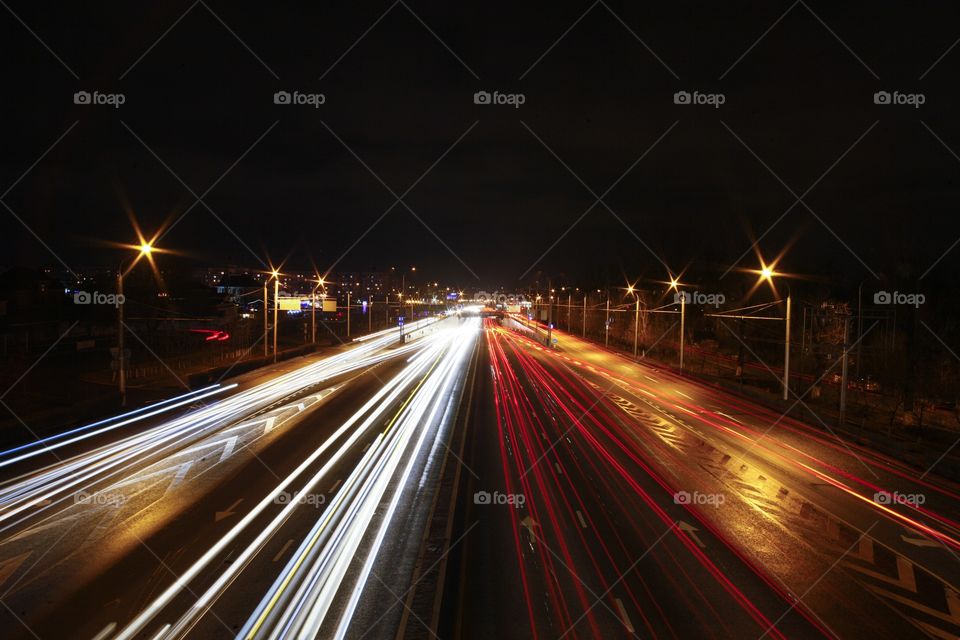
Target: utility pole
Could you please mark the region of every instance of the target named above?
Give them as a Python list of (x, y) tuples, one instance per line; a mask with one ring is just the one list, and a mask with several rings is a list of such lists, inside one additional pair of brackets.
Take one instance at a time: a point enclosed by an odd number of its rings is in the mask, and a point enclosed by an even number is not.
[(552, 345), (552, 326), (553, 328), (552, 303), (551, 283), (548, 279), (548, 313), (546, 341), (546, 345), (549, 349)]
[(572, 294), (568, 294), (567, 317), (568, 322), (567, 323), (567, 331), (570, 332), (572, 331), (571, 326), (571, 321), (572, 299)]
[(347, 293), (346, 318), (346, 335), (349, 339), (350, 335), (350, 313), (351, 297), (351, 293), (349, 289)]
[(682, 375), (684, 364), (685, 338), (685, 318), (686, 296), (682, 294), (680, 295), (681, 302), (681, 312), (680, 335), (679, 371)]
[(857, 336), (857, 350), (855, 368), (856, 381), (860, 382), (860, 366), (862, 355), (862, 335), (863, 327), (862, 304), (862, 289), (863, 281), (861, 281), (858, 287), (857, 325), (858, 323)]
[(312, 344), (316, 344), (316, 291), (315, 288), (312, 294), (311, 315), (311, 330)]
[(609, 291), (608, 293), (606, 304), (605, 330), (604, 336), (605, 338), (605, 347), (607, 347), (609, 342), (609, 336), (610, 314), (610, 304)]
[(849, 340), (849, 330), (850, 320), (849, 316), (844, 316), (844, 332), (842, 358), (842, 365), (840, 397), (840, 422), (838, 426), (842, 427), (845, 423), (846, 401), (846, 397), (848, 378), (848, 362)]
[[(784, 367), (783, 394), (783, 400), (788, 400), (789, 392), (790, 344), (791, 314), (791, 294), (788, 289), (786, 301), (785, 334)], [(846, 367), (846, 361), (843, 366)]]
[(372, 323), (373, 297), (368, 295), (368, 307), (367, 311), (368, 317), (368, 333), (372, 333)]
[(265, 359), (269, 355), (268, 324), (268, 294), (267, 281), (265, 278), (263, 288), (263, 305), (264, 327), (263, 335), (264, 355)]
[(582, 336), (585, 340), (586, 330), (587, 303), (587, 295), (585, 292), (584, 297), (583, 311), (582, 324)]
[(120, 394), (121, 407), (126, 407), (126, 364), (124, 338), (125, 330), (124, 326), (123, 297), (123, 266), (121, 262), (118, 272), (117, 283), (118, 343), (118, 351), (117, 355), (119, 388)]
[(634, 358), (636, 358), (638, 353), (638, 342), (639, 328), (640, 306), (640, 299), (638, 293), (636, 301), (635, 322), (633, 353)]
[(278, 323), (279, 301), (279, 277), (275, 277), (274, 296), (274, 322), (273, 341), (274, 363), (278, 362)]

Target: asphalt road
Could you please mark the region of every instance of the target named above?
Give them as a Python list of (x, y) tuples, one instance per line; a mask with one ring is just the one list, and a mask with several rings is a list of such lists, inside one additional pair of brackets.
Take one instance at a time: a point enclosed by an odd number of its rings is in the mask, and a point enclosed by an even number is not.
[[(377, 437), (381, 419), (404, 406), (430, 362), (440, 359), (449, 341), (437, 327), (453, 324), (449, 321), (424, 330), (422, 338), (401, 346), (390, 337), (377, 347), (355, 346), (330, 359), (288, 365), (247, 377), (240, 386), (219, 397), (6, 465), (10, 479), (0, 486), (0, 602), (0, 636), (5, 637), (75, 638), (113, 637), (153, 607), (149, 621), (129, 637), (151, 637), (185, 611), (197, 613), (184, 630), (192, 637), (234, 637), (304, 536), (327, 509)], [(203, 591), (222, 578), (251, 544), (255, 552), (243, 561), (242, 573), (198, 609)], [(413, 358), (422, 356), (427, 364), (403, 377)], [(322, 466), (323, 474), (307, 492), (303, 479), (315, 477)], [(184, 583), (158, 605), (159, 596), (172, 589), (182, 577)], [(459, 398), (448, 394), (447, 405), (456, 407)], [(428, 476), (429, 456), (418, 471)], [(395, 394), (387, 396), (382, 391), (392, 384)], [(433, 428), (448, 428), (441, 417)], [(271, 536), (259, 541), (258, 536), (269, 529)], [(233, 533), (241, 519), (246, 526)]]
[(268, 636), (338, 638), (818, 638), (957, 638), (960, 629), (960, 490), (955, 484), (833, 437), (826, 425), (809, 426), (780, 416), (747, 400), (608, 351), (557, 331), (553, 350), (491, 321), (451, 317), (402, 345), (394, 336), (243, 376), (236, 387), (211, 390), (128, 424), (108, 424), (0, 456), (0, 638), (256, 638)]
[(511, 332), (488, 327), (492, 367), (483, 386), (476, 424), (468, 463), (482, 476), (469, 490), (524, 495), (524, 505), (470, 504), (462, 525), (478, 524), (462, 543), (461, 592), (457, 597), (457, 637), (733, 637), (954, 638), (958, 632), (956, 529), (958, 498), (953, 484), (839, 440), (824, 431), (784, 419), (734, 396), (629, 360), (562, 333), (554, 350)]

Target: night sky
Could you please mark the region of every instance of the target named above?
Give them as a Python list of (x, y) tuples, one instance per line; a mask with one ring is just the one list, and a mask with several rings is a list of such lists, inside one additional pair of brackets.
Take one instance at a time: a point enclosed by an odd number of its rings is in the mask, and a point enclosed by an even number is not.
[[(780, 267), (846, 284), (868, 278), (919, 279), (959, 238), (960, 127), (957, 114), (960, 22), (946, 3), (626, 3), (404, 2), (276, 4), (256, 10), (214, 2), (48, 4), (9, 1), (0, 12), (3, 67), (1, 193), (11, 211), (0, 208), (3, 265), (86, 265), (114, 264), (122, 254), (102, 241), (131, 242), (130, 210), (147, 233), (179, 219), (159, 243), (184, 255), (162, 257), (171, 265), (260, 264), (270, 258), (293, 266), (364, 270), (414, 264), (429, 277), (476, 287), (520, 286), (538, 272), (585, 282), (639, 275), (666, 277), (666, 269), (722, 274), (760, 235), (762, 255), (772, 257), (788, 248)], [(272, 94), (281, 90), (325, 94), (324, 105), (275, 105)], [(124, 94), (123, 106), (73, 104), (79, 90)], [(475, 91), (524, 94), (523, 106), (473, 104)], [(873, 104), (875, 91), (924, 94), (923, 106)], [(676, 91), (724, 94), (722, 106), (673, 104)], [(960, 259), (958, 246), (925, 277), (946, 286)], [(44, 248), (13, 213), (50, 247)], [(752, 252), (740, 264), (756, 266)]]

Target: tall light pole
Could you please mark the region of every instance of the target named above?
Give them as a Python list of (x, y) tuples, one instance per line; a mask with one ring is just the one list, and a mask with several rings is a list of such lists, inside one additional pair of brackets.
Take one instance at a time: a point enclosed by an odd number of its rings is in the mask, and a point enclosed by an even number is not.
[(679, 349), (679, 370), (682, 374), (684, 366), (685, 338), (685, 316), (686, 296), (679, 290), (680, 282), (675, 278), (671, 278), (670, 285), (675, 291), (680, 302), (681, 310), (680, 332)]
[(350, 335), (350, 318), (351, 292), (348, 288), (347, 294), (346, 317), (346, 335), (349, 339)]
[[(788, 286), (786, 299), (785, 328), (784, 362), (783, 387), (782, 397), (784, 401), (789, 399), (790, 335), (790, 329), (792, 310), (792, 299), (790, 290)], [(774, 265), (767, 265), (762, 263), (759, 272), (761, 280), (765, 280), (772, 285), (772, 281), (774, 277), (785, 274), (777, 273), (774, 269)]]
[[(125, 342), (124, 307), (124, 295), (123, 282), (125, 273), (124, 260), (118, 267), (117, 284), (117, 298), (116, 302), (118, 322), (117, 347), (118, 382), (121, 407), (126, 406), (126, 365)], [(152, 244), (148, 242), (142, 242), (136, 249), (140, 252), (134, 260), (134, 264), (142, 257), (150, 255), (153, 249)], [(134, 265), (130, 265), (131, 270)]]
[(583, 311), (582, 324), (582, 339), (583, 337), (585, 340), (586, 330), (587, 303), (587, 294), (585, 290), (584, 297)]
[(274, 285), (274, 297), (273, 320), (274, 324), (273, 331), (273, 360), (275, 364), (278, 360), (278, 325), (279, 301), (279, 274), (277, 271), (273, 271)]
[(268, 357), (269, 353), (268, 329), (268, 316), (269, 312), (268, 303), (268, 286), (269, 278), (265, 278), (263, 286), (263, 336), (264, 358)]
[(312, 314), (311, 322), (312, 326), (312, 344), (316, 344), (316, 294), (317, 288), (323, 286), (325, 283), (323, 277), (317, 276), (316, 284), (313, 289), (312, 294), (311, 306)]
[[(792, 300), (790, 290), (788, 287), (786, 301), (785, 332), (784, 361), (783, 400), (788, 400), (789, 392), (790, 358), (791, 320), (791, 310)], [(845, 346), (845, 354), (846, 352), (846, 344)]]
[(606, 306), (605, 329), (604, 333), (605, 341), (605, 347), (608, 347), (609, 339), (610, 313), (610, 305), (609, 290), (607, 296)]
[(633, 355), (636, 359), (638, 352), (639, 322), (640, 312), (640, 301), (639, 294), (635, 292), (633, 285), (628, 285), (627, 290), (628, 294), (632, 294), (636, 296), (635, 321), (634, 341), (633, 348)]

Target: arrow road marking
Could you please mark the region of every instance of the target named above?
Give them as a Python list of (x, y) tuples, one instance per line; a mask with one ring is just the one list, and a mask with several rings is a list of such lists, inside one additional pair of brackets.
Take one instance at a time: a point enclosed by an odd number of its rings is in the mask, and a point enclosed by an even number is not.
[(224, 511), (217, 511), (215, 514), (215, 522), (219, 521), (234, 514), (235, 513), (234, 509), (243, 501), (243, 497), (237, 500)]

